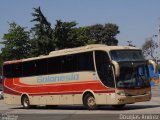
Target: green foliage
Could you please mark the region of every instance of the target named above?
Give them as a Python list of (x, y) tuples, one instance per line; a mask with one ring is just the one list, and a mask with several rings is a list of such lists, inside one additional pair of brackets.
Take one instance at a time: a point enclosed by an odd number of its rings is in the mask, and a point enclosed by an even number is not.
[(33, 34), (32, 39), (32, 51), (31, 51), (33, 56), (35, 56), (47, 54), (51, 51), (54, 51), (55, 49), (55, 42), (53, 32), (53, 28), (52, 30), (51, 25), (44, 16), (42, 12), (41, 11), (40, 7), (37, 8), (34, 8), (35, 12), (36, 13), (32, 13), (32, 15), (34, 18), (34, 19), (30, 21), (32, 22), (36, 22), (36, 23), (32, 29), (31, 27), (32, 36)]
[(95, 44), (96, 43), (89, 35), (89, 33), (90, 27), (80, 27), (76, 29), (77, 34), (77, 38), (78, 40), (83, 42), (83, 45)]
[(30, 21), (35, 23), (33, 27), (31, 28), (30, 32), (26, 30), (26, 28), (20, 26), (15, 23), (14, 22), (9, 24), (10, 28), (9, 27), (8, 33), (4, 34), (3, 38), (3, 42), (0, 43), (4, 45), (4, 46), (1, 51), (3, 52), (0, 54), (1, 58), (0, 62), (2, 62), (8, 60), (20, 59), (42, 55), (50, 54), (48, 53), (57, 49), (71, 48), (85, 45), (98, 43), (99, 44), (114, 45), (118, 45), (118, 40), (114, 37), (119, 33), (118, 26), (114, 24), (109, 23), (104, 25), (100, 24), (93, 25), (91, 26), (77, 27), (77, 23), (73, 21), (69, 22), (62, 22), (61, 20), (57, 20), (55, 25), (54, 28), (51, 28), (51, 24), (46, 18), (43, 14), (39, 6), (38, 8), (34, 8), (34, 13), (31, 14), (34, 18), (34, 19)]
[(118, 45), (118, 40), (114, 37), (121, 32), (118, 30), (118, 26), (114, 24), (109, 23), (104, 25), (98, 24), (91, 26), (90, 27), (89, 34), (90, 38), (94, 40), (96, 44), (97, 43), (99, 44), (114, 45)]
[(4, 45), (4, 48), (1, 49), (2, 53), (1, 52), (1, 56), (3, 60), (3, 61), (10, 60), (21, 59), (25, 58), (30, 57), (30, 48), (31, 46), (29, 36), (30, 33), (24, 29), (27, 29), (18, 25), (14, 22), (13, 23), (9, 23), (10, 29), (9, 27), (8, 33), (4, 34), (3, 39), (4, 41), (0, 43)]
[(84, 36), (83, 35), (83, 31), (81, 29), (77, 29), (76, 27), (77, 23), (75, 22), (62, 22), (61, 20), (57, 20), (57, 22), (55, 26), (54, 36), (55, 38), (57, 50), (58, 49), (71, 48), (85, 45), (85, 39), (83, 40), (82, 38), (86, 37)]
[(117, 25), (109, 23), (110, 24), (105, 24), (104, 26), (100, 24), (95, 25), (91, 26), (83, 27), (76, 28), (77, 23), (75, 22), (62, 22), (61, 20), (57, 20), (57, 22), (55, 26), (55, 30), (54, 35), (56, 43), (58, 49), (71, 48), (85, 45), (90, 44), (96, 44), (94, 43), (101, 44), (112, 45), (116, 45), (118, 44), (118, 40), (114, 37), (119, 33), (118, 27)]

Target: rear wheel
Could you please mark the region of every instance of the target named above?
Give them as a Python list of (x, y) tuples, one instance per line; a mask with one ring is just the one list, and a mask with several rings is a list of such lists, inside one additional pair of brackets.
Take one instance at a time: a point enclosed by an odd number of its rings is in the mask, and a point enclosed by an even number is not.
[(96, 104), (95, 98), (92, 96), (94, 95), (88, 94), (84, 96), (83, 103), (85, 107), (89, 110), (93, 110), (96, 109), (97, 105)]
[(22, 97), (22, 102), (21, 100), (23, 107), (24, 108), (26, 109), (30, 108), (30, 104), (28, 96), (26, 96), (26, 95)]

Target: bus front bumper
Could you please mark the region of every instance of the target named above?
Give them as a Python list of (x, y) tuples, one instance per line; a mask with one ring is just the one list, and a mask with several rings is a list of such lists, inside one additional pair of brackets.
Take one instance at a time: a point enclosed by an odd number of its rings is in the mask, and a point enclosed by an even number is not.
[(118, 97), (118, 103), (126, 103), (124, 104), (132, 103), (141, 102), (150, 101), (151, 97), (150, 95), (140, 95), (136, 96), (127, 96), (124, 98), (120, 97), (119, 99)]
[(146, 94), (144, 95), (130, 96), (123, 96), (117, 95), (115, 99), (113, 101), (113, 99), (108, 101), (108, 103), (113, 105), (120, 104), (132, 104), (137, 102), (141, 102), (150, 101), (151, 99), (151, 95), (150, 94)]

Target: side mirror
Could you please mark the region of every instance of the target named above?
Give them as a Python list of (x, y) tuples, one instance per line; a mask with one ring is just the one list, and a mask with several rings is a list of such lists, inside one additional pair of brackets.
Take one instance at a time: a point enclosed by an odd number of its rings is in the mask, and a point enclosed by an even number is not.
[(111, 62), (114, 67), (116, 77), (118, 77), (120, 74), (120, 68), (118, 62), (117, 62), (113, 60)]
[(148, 64), (149, 64), (153, 65), (154, 71), (154, 73), (156, 73), (158, 69), (158, 67), (156, 63), (154, 63), (156, 62), (152, 60), (148, 60)]

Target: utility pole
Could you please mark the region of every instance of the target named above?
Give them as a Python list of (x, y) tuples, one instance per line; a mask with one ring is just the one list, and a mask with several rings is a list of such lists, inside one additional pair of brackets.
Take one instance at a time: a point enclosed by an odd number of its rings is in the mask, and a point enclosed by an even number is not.
[(160, 60), (160, 56), (159, 52), (160, 48), (160, 17), (157, 19), (159, 20), (158, 31), (157, 38), (158, 38), (157, 42), (158, 44), (158, 48), (157, 51), (158, 49), (157, 54), (157, 61), (159, 64)]
[(160, 48), (160, 25), (159, 23), (158, 30), (158, 44)]

